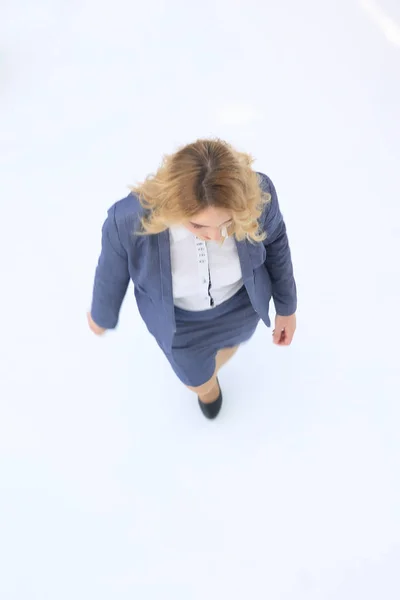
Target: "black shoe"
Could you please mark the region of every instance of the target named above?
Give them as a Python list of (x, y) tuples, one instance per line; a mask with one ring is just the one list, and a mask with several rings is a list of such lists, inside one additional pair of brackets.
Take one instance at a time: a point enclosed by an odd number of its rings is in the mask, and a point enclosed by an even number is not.
[(220, 411), (222, 404), (223, 397), (222, 396), (222, 392), (217, 379), (217, 381), (219, 388), (219, 394), (216, 400), (210, 403), (204, 403), (198, 398), (199, 405), (201, 410), (205, 417), (209, 419), (213, 419), (217, 416)]

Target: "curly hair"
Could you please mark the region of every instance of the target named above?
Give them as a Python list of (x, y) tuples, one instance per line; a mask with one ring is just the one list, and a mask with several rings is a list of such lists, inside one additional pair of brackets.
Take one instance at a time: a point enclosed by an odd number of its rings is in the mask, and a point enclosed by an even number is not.
[(231, 211), (233, 218), (232, 224), (227, 232), (239, 241), (247, 239), (256, 243), (265, 239), (265, 234), (260, 228), (258, 220), (266, 203), (270, 201), (271, 196), (261, 190), (257, 173), (251, 167), (253, 159), (250, 155), (234, 150), (231, 145), (218, 139), (201, 139), (179, 149), (176, 153), (164, 156), (163, 162), (155, 174), (149, 175), (144, 182), (130, 189), (137, 196), (146, 213), (142, 220), (143, 234), (158, 234), (172, 225), (183, 224), (195, 215), (208, 207), (215, 207)]

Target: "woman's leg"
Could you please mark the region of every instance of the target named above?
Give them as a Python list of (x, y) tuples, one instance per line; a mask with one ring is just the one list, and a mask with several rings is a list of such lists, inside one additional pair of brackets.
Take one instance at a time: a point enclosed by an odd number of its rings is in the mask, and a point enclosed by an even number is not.
[(231, 348), (224, 348), (218, 351), (216, 357), (216, 367), (212, 378), (207, 382), (197, 387), (192, 387), (188, 386), (189, 389), (197, 394), (203, 403), (210, 403), (215, 401), (218, 397), (220, 391), (217, 379), (217, 375), (221, 367), (227, 363), (233, 356), (240, 346), (236, 346)]
[(240, 346), (234, 346), (236, 347), (226, 348), (221, 349), (217, 352), (216, 359), (216, 367), (215, 376), (219, 372), (220, 368), (226, 364), (234, 355), (237, 351), (239, 347)]

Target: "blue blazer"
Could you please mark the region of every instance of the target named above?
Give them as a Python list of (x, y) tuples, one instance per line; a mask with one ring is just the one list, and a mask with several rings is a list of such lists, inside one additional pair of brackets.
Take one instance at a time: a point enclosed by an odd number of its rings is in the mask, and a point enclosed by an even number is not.
[[(133, 193), (110, 207), (102, 229), (102, 248), (95, 275), (91, 315), (95, 323), (104, 328), (111, 329), (116, 327), (121, 306), (131, 279), (133, 283), (138, 309), (148, 329), (165, 351), (171, 348), (176, 327), (175, 322), (170, 254), (169, 231), (154, 235), (135, 235), (141, 228), (141, 221), (144, 211), (138, 199)], [(260, 226), (268, 234), (265, 242), (236, 241), (242, 272), (243, 281), (254, 308), (266, 325), (270, 327), (269, 304), (272, 296), (277, 314), (287, 317), (295, 312), (297, 307), (296, 287), (285, 224), (279, 206), (276, 191), (270, 179), (259, 172), (260, 188), (271, 195), (271, 202), (267, 204), (260, 218)]]

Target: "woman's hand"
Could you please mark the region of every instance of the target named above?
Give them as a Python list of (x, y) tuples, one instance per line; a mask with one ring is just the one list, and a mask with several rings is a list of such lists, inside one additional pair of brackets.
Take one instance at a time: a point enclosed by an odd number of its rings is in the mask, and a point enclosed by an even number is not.
[(104, 328), (102, 328), (95, 323), (92, 318), (90, 313), (88, 311), (87, 316), (88, 324), (91, 331), (97, 335), (101, 335), (108, 331)]
[(273, 332), (273, 340), (274, 344), (282, 346), (287, 346), (291, 344), (296, 328), (296, 314), (289, 316), (284, 316), (276, 315), (275, 324), (275, 328)]

